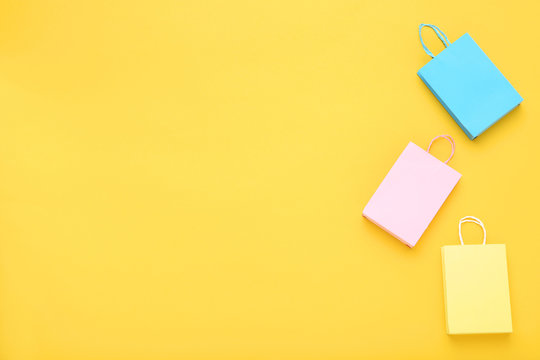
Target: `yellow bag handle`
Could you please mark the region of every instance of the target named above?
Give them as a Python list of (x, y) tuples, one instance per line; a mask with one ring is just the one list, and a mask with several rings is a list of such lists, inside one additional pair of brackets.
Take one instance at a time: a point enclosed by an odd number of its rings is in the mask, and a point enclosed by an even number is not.
[(482, 245), (486, 245), (486, 230), (482, 221), (477, 218), (473, 216), (466, 216), (459, 220), (459, 238), (462, 246), (464, 244), (462, 236), (462, 224), (468, 222), (474, 223), (480, 226), (483, 230), (483, 241)]

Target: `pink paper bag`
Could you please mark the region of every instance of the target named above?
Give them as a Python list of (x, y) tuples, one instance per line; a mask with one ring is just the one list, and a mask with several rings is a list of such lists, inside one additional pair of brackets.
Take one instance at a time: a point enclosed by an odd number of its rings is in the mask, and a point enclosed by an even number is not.
[[(446, 199), (461, 177), (459, 173), (447, 165), (454, 153), (455, 145), (452, 137), (444, 134), (433, 139), (428, 147), (427, 151), (410, 142), (388, 173), (364, 209), (363, 216), (383, 229), (411, 248), (416, 244)], [(452, 144), (452, 152), (449, 159), (443, 162), (431, 155), (429, 151), (434, 140), (441, 137), (447, 139)]]

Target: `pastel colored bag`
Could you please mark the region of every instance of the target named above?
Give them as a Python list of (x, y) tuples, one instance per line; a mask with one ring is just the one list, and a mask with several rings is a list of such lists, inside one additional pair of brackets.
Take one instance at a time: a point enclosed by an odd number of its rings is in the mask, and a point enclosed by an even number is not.
[[(442, 256), (443, 280), (445, 303), (447, 334), (512, 333), (512, 324), (506, 256), (506, 248), (504, 244), (494, 244), (486, 245), (486, 232), (483, 223), (475, 217), (468, 216), (461, 219), (459, 223), (459, 236), (461, 245), (442, 246)], [(464, 245), (461, 233), (461, 225), (466, 222), (471, 222), (481, 226), (484, 232), (483, 245)]]
[[(434, 138), (428, 146), (427, 151), (410, 142), (401, 154), (363, 210), (363, 216), (383, 229), (410, 247), (414, 247), (462, 175), (447, 165), (454, 153), (455, 144), (451, 136), (442, 135)], [(439, 138), (445, 138), (452, 144), (452, 152), (449, 158), (444, 163), (431, 155), (429, 151), (434, 141)]]
[[(467, 33), (451, 44), (446, 36), (437, 26), (428, 24), (421, 24), (419, 29), (421, 43), (426, 53), (433, 59), (418, 71), (418, 75), (471, 140), (478, 136), (522, 102), (523, 99), (481, 49)], [(424, 26), (433, 29), (446, 48), (436, 56), (426, 47), (423, 41), (421, 31)]]

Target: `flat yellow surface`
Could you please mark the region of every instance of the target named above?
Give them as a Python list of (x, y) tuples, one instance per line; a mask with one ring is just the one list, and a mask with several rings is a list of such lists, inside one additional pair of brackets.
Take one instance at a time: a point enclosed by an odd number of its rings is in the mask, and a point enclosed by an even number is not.
[[(145, 1), (1, 0), (0, 13), (0, 358), (8, 360), (328, 359), (538, 359), (540, 355), (540, 233), (538, 229), (540, 130), (540, 83), (538, 14), (540, 7), (535, 1), (401, 1)], [(419, 44), (417, 28), (420, 21), (438, 24), (452, 41), (468, 31), (525, 99), (520, 107), (471, 143), (417, 76), (415, 72), (429, 60)], [(506, 243), (514, 334), (448, 337), (445, 331), (440, 246), (458, 243), (457, 220), (464, 215), (475, 215), (486, 223), (489, 243)], [(437, 134), (452, 134), (458, 146), (451, 165), (464, 176), (417, 246), (411, 250), (361, 217), (361, 210), (409, 140), (425, 148)], [(466, 241), (481, 242), (481, 232), (472, 225), (463, 228)], [(426, 42), (437, 54), (443, 47), (427, 29)], [(432, 150), (440, 158), (447, 156), (449, 146), (442, 140)]]

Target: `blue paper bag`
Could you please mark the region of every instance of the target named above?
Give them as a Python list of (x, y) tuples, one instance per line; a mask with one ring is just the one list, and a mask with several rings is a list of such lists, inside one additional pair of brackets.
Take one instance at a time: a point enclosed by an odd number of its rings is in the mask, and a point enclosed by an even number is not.
[[(470, 36), (467, 33), (451, 44), (444, 33), (437, 26), (426, 24), (420, 24), (420, 40), (424, 49), (433, 59), (418, 71), (419, 76), (471, 140), (475, 139), (479, 135), (522, 102), (523, 99)], [(424, 44), (422, 39), (421, 30), (424, 26), (432, 28), (446, 48), (435, 57)]]

